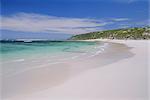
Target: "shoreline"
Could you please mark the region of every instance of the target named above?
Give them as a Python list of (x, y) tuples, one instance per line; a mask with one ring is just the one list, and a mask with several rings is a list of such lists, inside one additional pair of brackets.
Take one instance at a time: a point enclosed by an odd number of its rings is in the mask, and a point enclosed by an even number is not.
[[(48, 99), (57, 100), (104, 100), (102, 99), (109, 100), (147, 100), (149, 95), (148, 94), (148, 79), (149, 71), (148, 73), (149, 61), (149, 54), (148, 50), (150, 49), (150, 41), (144, 40), (140, 41), (136, 40), (107, 40), (97, 39), (95, 40), (83, 40), (86, 41), (100, 41), (114, 43), (119, 43), (118, 47), (121, 44), (123, 44), (130, 48), (129, 52), (124, 49), (125, 48), (119, 47), (118, 49), (114, 48), (114, 50), (110, 50), (109, 52), (111, 53), (102, 55), (95, 57), (91, 60), (92, 59), (87, 59), (83, 61), (74, 62), (69, 62), (56, 65), (51, 68), (50, 66), (46, 68), (39, 69), (37, 74), (33, 69), (29, 75), (30, 76), (35, 76), (30, 80), (34, 80), (37, 76), (37, 80), (30, 82), (32, 83), (31, 87), (39, 88), (43, 85), (47, 85), (46, 89), (39, 91), (34, 92), (29, 94), (25, 94), (24, 96), (19, 95), (19, 94), (15, 96), (17, 97), (5, 99), (8, 100), (50, 100)], [(130, 55), (130, 51), (132, 54), (133, 52), (134, 56)], [(123, 55), (118, 52), (124, 52)], [(117, 61), (112, 61), (112, 63), (109, 61), (117, 59), (115, 60)], [(73, 74), (73, 77), (70, 77), (70, 74)], [(43, 84), (44, 81), (49, 83)], [(56, 82), (53, 83), (54, 80), (57, 80)], [(60, 83), (56, 84), (57, 81)], [(92, 68), (94, 67), (92, 66), (98, 66), (96, 67)], [(129, 53), (129, 57), (128, 58), (128, 53)], [(100, 64), (105, 63), (102, 65)], [(52, 87), (48, 87), (51, 86), (52, 84)], [(121, 58), (119, 57), (122, 56)]]

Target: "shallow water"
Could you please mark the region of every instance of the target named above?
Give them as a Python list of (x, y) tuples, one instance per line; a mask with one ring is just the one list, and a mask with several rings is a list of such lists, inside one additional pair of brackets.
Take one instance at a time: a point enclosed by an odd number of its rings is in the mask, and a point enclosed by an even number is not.
[[(77, 42), (65, 41), (55, 42), (48, 41), (44, 42), (33, 42), (29, 43), (21, 42), (9, 42), (1, 43), (1, 53), (0, 51), (2, 68), (3, 69), (2, 73), (4, 76), (11, 75), (18, 73), (24, 72), (24, 71), (39, 67), (44, 67), (44, 66), (53, 64), (62, 63), (62, 62), (77, 59), (82, 59), (95, 56), (104, 51), (105, 46), (106, 48), (107, 43), (99, 42)], [(22, 67), (23, 66), (25, 67)]]
[(47, 54), (50, 55), (55, 55), (59, 53), (61, 53), (62, 54), (67, 52), (68, 51), (79, 51), (84, 48), (88, 47), (92, 45), (96, 45), (96, 43), (94, 42), (33, 42), (29, 43), (21, 42), (7, 42), (9, 43), (5, 42), (7, 43), (0, 43), (1, 47), (1, 51), (0, 54), (1, 54), (3, 59), (7, 58), (8, 61), (8, 58), (13, 58), (20, 57), (20, 58), (25, 56), (25, 57), (37, 55), (44, 55), (42, 54), (47, 55)]
[[(0, 50), (1, 50), (0, 54), (2, 59), (2, 63), (16, 61), (23, 61), (27, 59), (35, 59), (39, 57), (57, 57), (65, 55), (67, 56), (75, 53), (79, 54), (83, 54), (93, 52), (93, 54), (96, 53), (99, 48), (104, 45), (104, 43), (88, 42), (67, 42), (63, 41), (65, 42), (30, 42), (32, 43), (16, 42), (0, 43)], [(72, 57), (71, 55), (70, 57)], [(65, 56), (64, 57), (65, 59)]]

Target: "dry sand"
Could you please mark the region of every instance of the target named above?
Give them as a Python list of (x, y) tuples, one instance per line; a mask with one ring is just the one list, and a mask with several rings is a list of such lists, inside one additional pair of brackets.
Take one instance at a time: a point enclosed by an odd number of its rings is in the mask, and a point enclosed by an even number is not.
[[(6, 78), (3, 77), (3, 87), (4, 91), (2, 91), (3, 95), (3, 100), (148, 100), (148, 85), (149, 79), (148, 81), (149, 76), (150, 58), (149, 60), (150, 55), (148, 51), (150, 48), (150, 41), (140, 40), (95, 40), (100, 41), (111, 42), (112, 46), (110, 50), (106, 50), (103, 54), (98, 55), (91, 58), (80, 59), (62, 63), (53, 65), (47, 65), (47, 67), (31, 70), (25, 73), (20, 73), (19, 75)], [(89, 41), (95, 41), (94, 39)]]

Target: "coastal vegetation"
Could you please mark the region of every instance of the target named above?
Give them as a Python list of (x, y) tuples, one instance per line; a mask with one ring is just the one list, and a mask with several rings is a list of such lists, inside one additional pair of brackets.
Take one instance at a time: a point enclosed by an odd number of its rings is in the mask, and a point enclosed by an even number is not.
[(129, 40), (133, 39), (133, 40), (148, 39), (146, 40), (150, 39), (150, 26), (145, 26), (147, 27), (140, 27), (130, 28), (118, 29), (110, 30), (100, 31), (87, 33), (83, 34), (75, 35), (70, 38), (70, 40), (79, 40), (94, 39), (131, 39)]

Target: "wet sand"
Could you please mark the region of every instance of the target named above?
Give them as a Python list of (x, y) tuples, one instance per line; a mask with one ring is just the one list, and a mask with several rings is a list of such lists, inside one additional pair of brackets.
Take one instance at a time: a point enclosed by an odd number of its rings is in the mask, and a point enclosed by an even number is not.
[[(148, 98), (148, 70), (147, 72), (148, 66), (148, 41), (105, 41), (111, 45), (107, 48), (104, 52), (94, 56), (89, 56), (87, 55), (83, 57), (54, 64), (46, 64), (42, 67), (38, 67), (38, 66), (33, 69), (28, 70), (11, 76), (2, 76), (2, 100), (147, 100)], [(25, 67), (24, 65), (20, 67)], [(42, 63), (42, 58), (41, 61)]]

